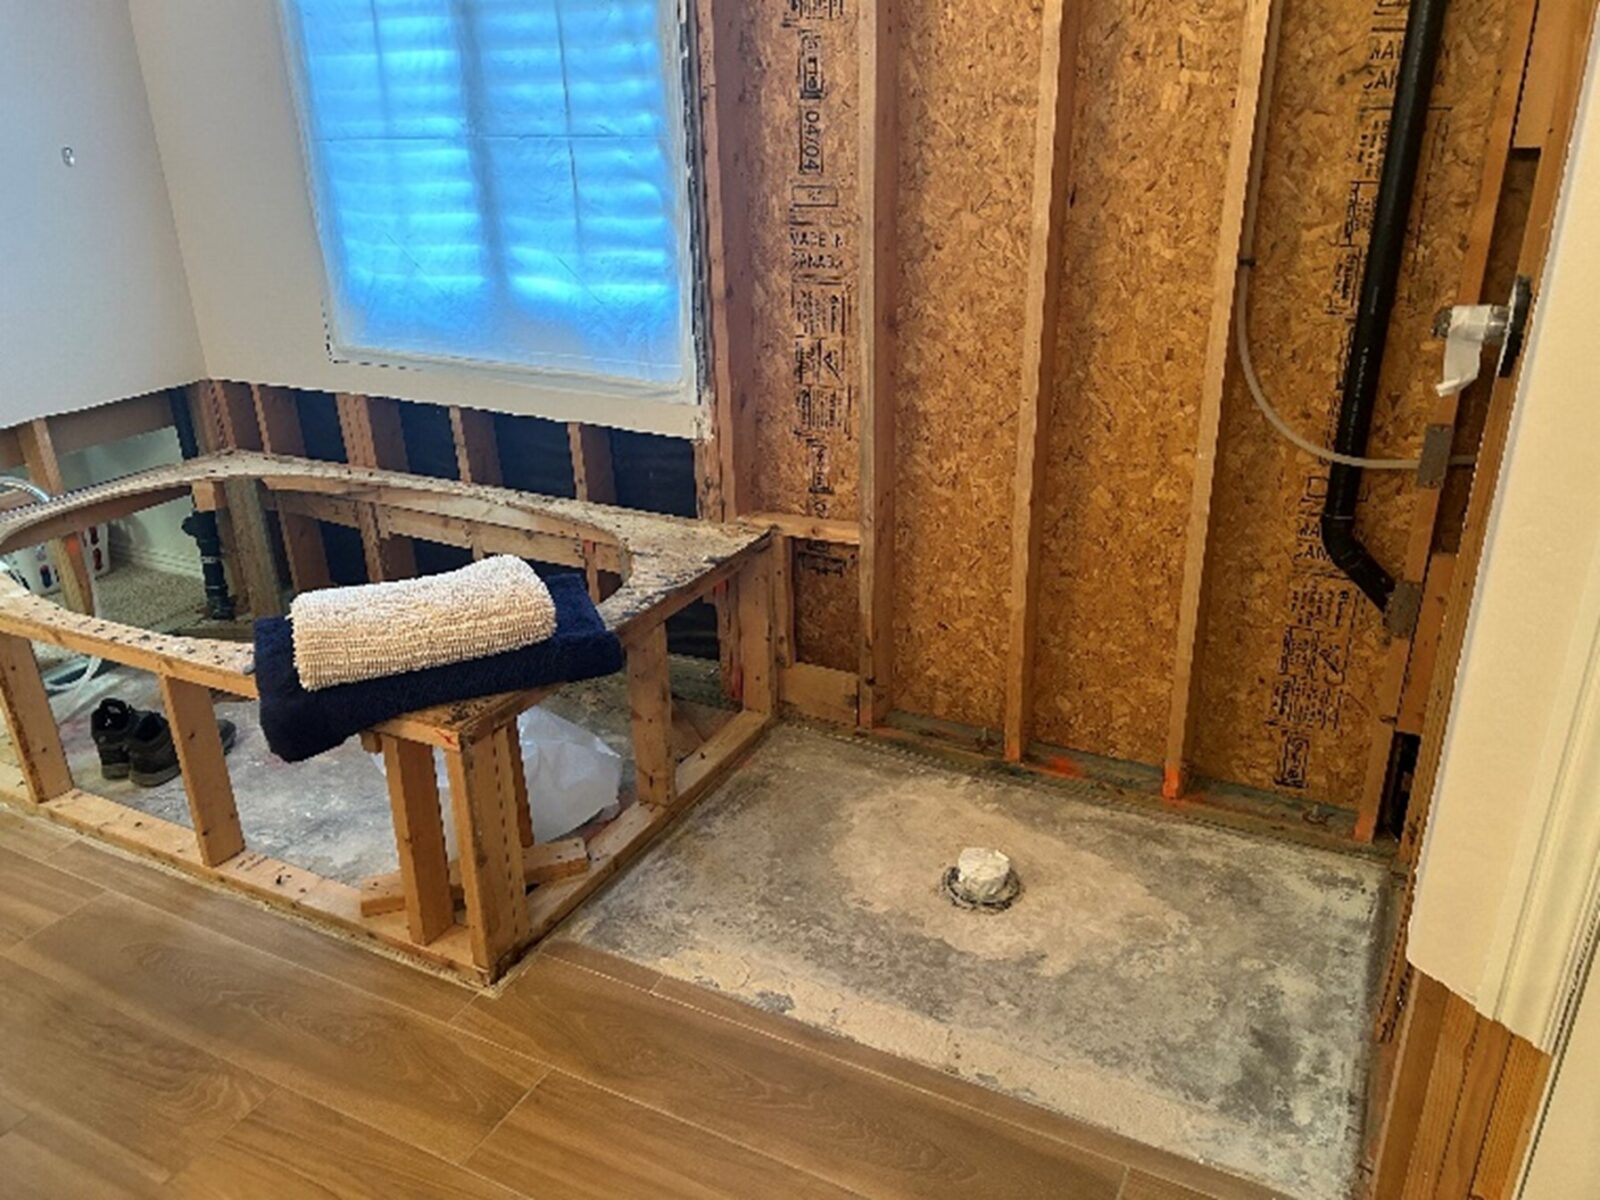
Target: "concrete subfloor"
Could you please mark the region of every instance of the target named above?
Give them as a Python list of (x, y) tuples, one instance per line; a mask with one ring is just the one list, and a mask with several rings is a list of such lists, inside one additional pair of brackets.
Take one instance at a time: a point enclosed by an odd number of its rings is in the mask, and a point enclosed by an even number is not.
[[(1308, 1200), (1346, 1198), (1353, 1183), (1364, 1093), (1375, 952), (1387, 870), (1370, 859), (1305, 848), (1104, 804), (1104, 789), (965, 774), (910, 755), (794, 725), (780, 725), (736, 774), (560, 931), (568, 938), (1201, 1161), (1210, 1162)], [(1010, 911), (994, 914), (957, 910), (939, 894), (939, 876), (966, 845), (994, 846), (1013, 856), (1025, 889)]]
[[(242, 827), (251, 849), (353, 886), (369, 875), (396, 870), (397, 860), (386, 782), (379, 757), (362, 749), (355, 737), (307, 763), (286, 764), (270, 753), (260, 727), (255, 703), (217, 695), (216, 713), (236, 726), (236, 741), (227, 758)], [(51, 698), (71, 771), (79, 786), (134, 809), (187, 827), (192, 825), (181, 776), (153, 788), (103, 778), (89, 726), (91, 712), (103, 697), (116, 696), (139, 708), (161, 710), (162, 703), (155, 675), (108, 664), (78, 690), (68, 687)], [(622, 759), (619, 803), (632, 792), (631, 736), (625, 679), (621, 674), (565, 687), (541, 707), (594, 733)], [(707, 697), (713, 693), (716, 664), (674, 657), (671, 662), (675, 693)], [(700, 730), (679, 729), (680, 752), (686, 753), (727, 714), (687, 704), (699, 713)], [(534, 773), (536, 749), (524, 719), (524, 756)], [(449, 791), (441, 760), (436, 758), (441, 796)], [(453, 853), (454, 827), (447, 820), (444, 833)]]

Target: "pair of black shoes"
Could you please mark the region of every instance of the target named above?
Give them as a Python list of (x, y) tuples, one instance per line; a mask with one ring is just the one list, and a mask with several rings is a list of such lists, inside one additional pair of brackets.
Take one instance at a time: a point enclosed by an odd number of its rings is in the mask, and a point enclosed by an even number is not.
[[(168, 720), (158, 712), (136, 709), (122, 700), (108, 697), (97, 707), (91, 718), (91, 733), (99, 754), (103, 776), (108, 779), (129, 779), (139, 786), (154, 787), (169, 781), (181, 772)], [(225, 754), (234, 745), (237, 728), (232, 722), (219, 719), (217, 724)]]

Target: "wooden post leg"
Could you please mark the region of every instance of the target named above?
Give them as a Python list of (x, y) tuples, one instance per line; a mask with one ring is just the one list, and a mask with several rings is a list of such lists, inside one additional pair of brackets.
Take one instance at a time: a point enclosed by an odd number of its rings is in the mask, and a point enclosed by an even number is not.
[(227, 509), (232, 519), (235, 552), (250, 595), (252, 615), (259, 617), (282, 615), (285, 610), (259, 483), (249, 479), (230, 479), (223, 482), (222, 489)]
[(737, 588), (741, 693), (743, 709), (768, 715), (774, 711), (776, 699), (776, 665), (773, 623), (773, 558), (777, 548), (770, 548), (754, 558), (739, 576)]
[(772, 635), (777, 668), (780, 673), (795, 664), (794, 573), (794, 539), (774, 532), (772, 554)]
[(721, 678), (724, 694), (730, 699), (738, 699), (738, 678), (740, 658), (736, 588), (725, 580), (714, 587), (709, 598), (715, 609)]
[(600, 582), (595, 543), (591, 539), (582, 541), (582, 552), (587, 589), (591, 599), (598, 604), (602, 599)]
[(628, 684), (636, 776), (636, 794), (640, 801), (663, 806), (673, 803), (675, 792), (675, 771), (670, 739), (672, 720), (666, 632), (664, 624), (656, 624), (627, 647)]
[[(94, 615), (91, 575), (81, 538), (75, 533), (49, 544), (50, 559), (60, 585), (63, 605), (74, 612)], [(66, 490), (52, 438), (48, 418), (37, 418), (17, 428), (18, 441), (29, 479), (54, 497)]]
[(30, 796), (35, 803), (42, 803), (71, 790), (74, 786), (57, 726), (30, 641), (16, 635), (0, 633), (0, 703)]
[(163, 675), (160, 680), (164, 703), (178, 757), (202, 863), (216, 867), (244, 850), (245, 844), (234, 799), (210, 691), (203, 686)]
[(529, 939), (531, 929), (524, 879), (507, 730), (503, 727), (454, 751), (445, 751), (457, 837), (464, 907), (474, 962), (493, 976), (505, 960)]
[(424, 743), (412, 742), (389, 735), (380, 735), (390, 802), (393, 818), (408, 928), (412, 940), (425, 946), (454, 924), (454, 903), (451, 893), (448, 864), (432, 748)]
[(517, 724), (513, 722), (507, 730), (511, 784), (516, 811), (520, 845), (530, 847), (536, 843), (532, 822), (530, 796), (526, 778), (525, 767)]

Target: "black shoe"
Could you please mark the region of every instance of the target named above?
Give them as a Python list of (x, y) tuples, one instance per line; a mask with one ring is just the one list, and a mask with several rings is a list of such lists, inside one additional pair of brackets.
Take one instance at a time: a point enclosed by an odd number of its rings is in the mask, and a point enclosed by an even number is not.
[(108, 779), (126, 779), (130, 772), (128, 741), (131, 731), (143, 713), (120, 699), (109, 698), (102, 701), (91, 716), (91, 734), (99, 754), (103, 778)]
[[(145, 787), (158, 786), (176, 777), (181, 770), (168, 721), (156, 712), (141, 712), (127, 739), (130, 779), (137, 785)], [(224, 753), (231, 749), (236, 739), (236, 726), (230, 721), (219, 719), (217, 725)]]

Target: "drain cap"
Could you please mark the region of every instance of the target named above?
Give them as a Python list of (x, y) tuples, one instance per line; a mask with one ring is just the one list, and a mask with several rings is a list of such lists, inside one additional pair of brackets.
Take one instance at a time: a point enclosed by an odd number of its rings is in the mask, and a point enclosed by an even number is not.
[(947, 869), (942, 879), (942, 889), (950, 900), (959, 907), (998, 912), (1008, 907), (1021, 891), (1021, 884), (1008, 856), (998, 850), (978, 847), (968, 847), (961, 852), (955, 865)]

